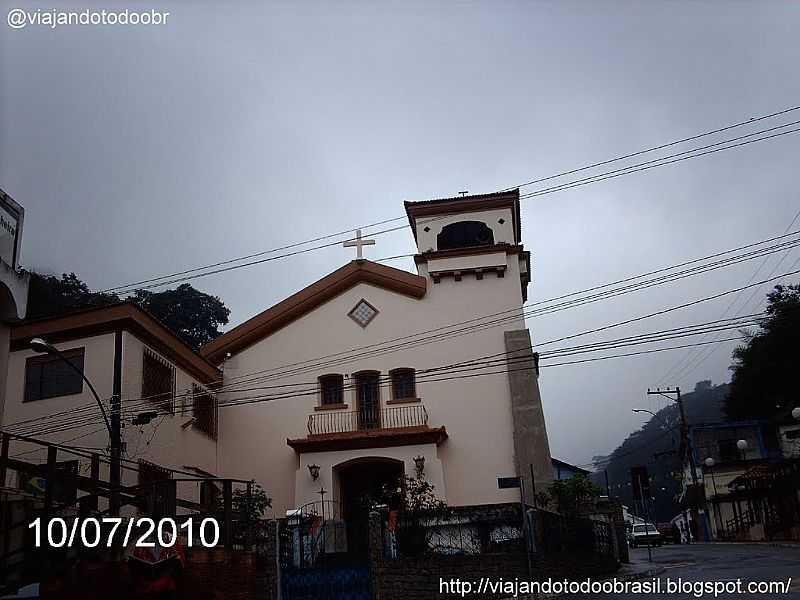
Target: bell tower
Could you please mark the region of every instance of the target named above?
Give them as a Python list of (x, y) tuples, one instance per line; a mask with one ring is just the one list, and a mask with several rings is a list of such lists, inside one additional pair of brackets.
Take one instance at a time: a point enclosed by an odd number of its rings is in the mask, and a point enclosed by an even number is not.
[[(432, 312), (440, 316), (445, 323), (458, 321), (457, 316), (473, 315), (468, 323), (483, 323), (481, 316), (503, 315), (501, 319), (490, 320), (459, 342), (465, 347), (481, 347), (473, 355), (507, 356), (509, 409), (512, 416), (512, 436), (515, 474), (520, 478), (523, 501), (534, 505), (534, 489), (544, 490), (552, 477), (552, 465), (538, 381), (539, 376), (538, 355), (534, 353), (530, 332), (525, 326), (523, 305), (527, 298), (527, 288), (530, 281), (530, 254), (522, 248), (519, 190), (496, 193), (404, 203), (418, 248), (415, 261), (419, 274), (429, 279), (426, 300), (432, 303)], [(497, 396), (489, 396), (486, 401), (499, 401)]]
[(419, 274), (426, 277), (435, 285), (448, 278), (458, 283), (467, 277), (481, 281), (485, 279), (512, 277), (519, 279), (521, 302), (527, 300), (527, 287), (530, 280), (530, 253), (523, 250), (521, 239), (519, 189), (509, 191), (415, 202), (405, 202), (405, 207), (418, 249), (415, 261)]

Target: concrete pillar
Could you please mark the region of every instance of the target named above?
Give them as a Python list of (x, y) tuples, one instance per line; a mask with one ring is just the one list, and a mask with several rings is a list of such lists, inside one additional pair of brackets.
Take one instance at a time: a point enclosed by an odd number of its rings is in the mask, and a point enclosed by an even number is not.
[(546, 491), (552, 483), (552, 463), (538, 383), (538, 363), (533, 356), (530, 334), (527, 329), (505, 332), (505, 343), (507, 354), (508, 379), (510, 388), (513, 425), (514, 457), (516, 470), (522, 481), (523, 501), (534, 506), (534, 492)]
[(280, 584), (279, 539), (279, 525), (278, 521), (273, 519), (265, 522), (263, 558), (258, 566), (259, 570), (259, 588), (263, 593), (264, 600), (276, 600), (280, 597), (279, 588)]
[(368, 550), (369, 568), (371, 587), (371, 596), (372, 600), (381, 600), (380, 569), (383, 553), (382, 516), (379, 512), (372, 510), (368, 516)]

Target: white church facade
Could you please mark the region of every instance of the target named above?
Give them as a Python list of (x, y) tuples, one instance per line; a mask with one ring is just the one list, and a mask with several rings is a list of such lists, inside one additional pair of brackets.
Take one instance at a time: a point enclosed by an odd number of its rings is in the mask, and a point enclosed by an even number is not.
[[(439, 496), (453, 506), (518, 502), (522, 491), (530, 502), (533, 488), (544, 489), (553, 475), (538, 383), (537, 365), (521, 312), (530, 280), (530, 259), (521, 242), (518, 191), (405, 204), (417, 245), (417, 275), (363, 259), (353, 261), (221, 336), (200, 351), (224, 373), (220, 404), (220, 470), (231, 477), (254, 477), (271, 494), (276, 515), (322, 498), (340, 503), (346, 511), (358, 498), (421, 468)], [(521, 475), (522, 489), (512, 481)]]
[[(518, 191), (405, 203), (417, 247), (415, 274), (361, 258), (356, 259), (222, 335), (196, 353), (138, 307), (128, 303), (14, 325), (2, 426), (18, 433), (35, 420), (48, 441), (104, 449), (109, 437), (94, 411), (95, 401), (79, 375), (52, 358), (37, 356), (30, 346), (31, 339), (41, 336), (67, 354), (95, 384), (102, 399), (121, 395), (126, 486), (140, 483), (175, 472), (257, 481), (272, 499), (275, 517), (322, 498), (339, 503), (345, 513), (378, 487), (421, 470), (439, 496), (453, 506), (532, 501), (534, 491), (548, 487), (553, 471), (538, 384), (538, 365), (522, 310), (531, 276), (529, 253), (522, 246)], [(147, 409), (160, 412), (150, 426), (136, 426), (130, 418)], [(47, 425), (40, 420), (49, 413), (59, 416)], [(45, 461), (46, 455), (29, 454), (31, 462)], [(356, 239), (359, 255), (365, 240)], [(79, 423), (70, 422), (72, 409)]]

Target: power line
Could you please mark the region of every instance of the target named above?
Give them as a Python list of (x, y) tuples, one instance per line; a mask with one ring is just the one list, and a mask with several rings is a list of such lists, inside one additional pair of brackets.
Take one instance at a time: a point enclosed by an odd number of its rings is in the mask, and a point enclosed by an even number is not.
[(631, 153), (595, 163), (553, 175), (525, 182), (500, 191), (508, 191), (540, 183), (562, 176), (569, 175), (630, 158), (698, 139), (733, 129), (752, 124), (756, 122), (780, 116), (800, 109), (800, 106), (795, 106), (787, 109), (753, 118), (698, 134)]
[[(675, 376), (676, 379), (683, 377), (694, 371), (713, 354), (717, 346), (712, 346), (707, 352), (703, 351), (697, 352), (693, 351), (687, 354), (686, 359), (683, 365), (677, 372)], [(768, 276), (772, 276), (791, 252), (792, 248), (788, 248), (783, 255), (770, 272)], [(758, 288), (752, 290), (751, 294), (745, 301), (742, 306), (742, 310), (746, 311), (751, 302), (758, 292)], [(765, 256), (764, 260), (756, 269), (748, 281), (749, 284), (758, 274), (768, 261), (769, 257)], [(743, 294), (741, 293), (735, 296), (721, 316), (725, 317)], [(784, 233), (788, 232), (794, 225), (800, 216), (800, 209), (798, 211), (784, 231)], [(659, 382), (660, 383), (667, 379), (667, 375), (682, 361), (678, 361), (670, 370)]]
[[(686, 156), (681, 156), (700, 149), (696, 149), (684, 152), (624, 168), (569, 182), (534, 192), (528, 193), (520, 196), (521, 199), (534, 197), (561, 191), (627, 175), (696, 158), (703, 156), (720, 152), (798, 132), (800, 128), (774, 134), (760, 138), (737, 143), (732, 145)], [(742, 136), (747, 137), (763, 133), (778, 128), (773, 128)], [(732, 141), (727, 140), (713, 145), (714, 146)], [(671, 160), (664, 159), (680, 156)], [(648, 164), (655, 162), (658, 164)]]
[[(686, 326), (650, 333), (558, 349), (541, 353), (542, 360), (619, 348), (647, 343), (651, 343), (701, 334), (711, 330), (718, 331), (736, 329), (747, 323), (755, 323), (751, 316)], [(505, 355), (504, 358), (480, 362), (460, 363), (418, 370), (417, 381), (424, 383), (437, 376), (458, 374), (463, 375), (493, 367), (502, 362), (513, 364), (530, 360), (529, 357), (512, 358)], [(57, 423), (49, 422), (37, 431), (38, 434), (63, 430), (64, 425), (78, 426), (96, 422), (96, 417), (90, 417), (78, 422), (72, 422), (69, 416)], [(305, 390), (284, 391), (268, 397), (270, 399), (289, 398), (318, 393), (316, 381), (309, 381), (304, 384), (309, 387)], [(219, 406), (236, 404), (239, 398), (220, 402)], [(383, 377), (387, 387), (391, 382), (391, 377)], [(238, 390), (239, 392), (258, 390), (264, 387)], [(271, 386), (283, 390), (287, 386)], [(345, 389), (353, 389), (351, 383)], [(191, 412), (191, 408), (179, 412)], [(555, 363), (559, 364), (573, 364), (571, 363)]]
[[(608, 360), (618, 358), (644, 355), (678, 349), (682, 349), (699, 345), (714, 344), (739, 338), (727, 338), (720, 340), (713, 340), (702, 342), (624, 353), (598, 357), (540, 365), (539, 368), (543, 368), (578, 364)], [(219, 408), (251, 404), (290, 398), (295, 398), (315, 395), (319, 392), (315, 390), (287, 396), (253, 396), (240, 398), (230, 402), (219, 403)], [(428, 379), (427, 383), (447, 381), (457, 379), (468, 379), (478, 377), (511, 373), (515, 372), (536, 370), (536, 367), (520, 367), (516, 368), (452, 375)], [(40, 432), (36, 435), (44, 435), (85, 427), (96, 422), (92, 421), (87, 423), (79, 423), (59, 428), (54, 431), (46, 431)]]
[[(229, 264), (226, 266), (222, 266), (209, 271), (197, 272), (193, 271), (193, 274), (176, 277), (172, 279), (155, 283), (150, 283), (146, 285), (122, 286), (104, 291), (113, 291), (114, 293), (123, 294), (133, 292), (137, 290), (148, 290), (163, 286), (201, 278), (207, 276), (226, 272), (249, 266), (257, 265), (330, 247), (340, 245), (343, 239), (332, 242), (283, 254), (260, 259), (236, 265)], [(405, 229), (409, 225), (404, 225), (369, 233), (371, 237)]]
[[(726, 323), (706, 323), (675, 328), (667, 330), (581, 345), (546, 351), (541, 354), (542, 360), (578, 354), (619, 348), (628, 346), (680, 338), (689, 335), (697, 335), (711, 329), (725, 328), (730, 329), (739, 327), (744, 319), (737, 319), (735, 323), (730, 320)], [(431, 377), (444, 374), (466, 373), (495, 366), (499, 363), (507, 363), (512, 364), (529, 360), (529, 356), (517, 358), (505, 356), (499, 359), (435, 367), (417, 370), (417, 381), (423, 383)], [(241, 392), (260, 390), (272, 388), (282, 390), (271, 398), (294, 397), (309, 392), (318, 393), (317, 380), (293, 384), (297, 386), (304, 386), (306, 389), (286, 391), (287, 385), (257, 387), (237, 390)], [(60, 431), (63, 425), (96, 422), (96, 416), (90, 415), (77, 422), (71, 417), (63, 417), (59, 421), (50, 420), (36, 430), (37, 434), (46, 431)], [(384, 376), (378, 379), (387, 385), (391, 383), (391, 377)], [(344, 389), (354, 389), (353, 384), (348, 384)], [(188, 407), (186, 411), (179, 412), (191, 412), (192, 408)], [(6, 429), (10, 429), (16, 424), (10, 424)], [(229, 401), (219, 403), (223, 405)], [(147, 406), (153, 407), (153, 403)]]
[[(405, 215), (391, 218), (325, 235), (230, 259), (171, 273), (105, 289), (105, 293), (115, 292), (120, 294), (122, 290), (130, 290), (148, 284), (144, 289), (149, 289), (203, 276), (270, 261), (341, 244), (341, 240), (269, 258), (265, 260), (251, 260), (274, 253), (341, 236), (351, 232), (358, 228), (366, 229), (405, 219)], [(800, 106), (796, 106), (681, 139), (568, 170), (542, 178), (524, 183), (520, 187), (526, 186), (550, 180), (651, 152), (764, 120), (774, 118), (798, 110)], [(525, 198), (561, 190), (580, 185), (584, 185), (593, 181), (577, 180), (582, 183), (570, 182), (549, 190), (542, 190), (520, 196)], [(606, 175), (597, 181), (626, 174), (619, 169), (605, 174), (599, 174), (591, 178), (597, 178)], [(719, 145), (743, 138), (760, 134), (778, 128), (771, 128), (714, 144)], [(701, 148), (667, 156), (655, 160), (662, 161), (671, 157), (696, 152)], [(377, 235), (405, 228), (409, 225), (404, 225), (399, 227), (367, 234)], [(251, 262), (239, 265), (234, 264), (250, 259)], [(743, 144), (722, 148), (714, 151), (729, 149)], [(708, 153), (688, 156), (681, 160), (703, 155)], [(652, 168), (678, 161), (645, 167)], [(770, 138), (762, 138), (748, 143), (765, 140)], [(209, 269), (215, 269), (208, 273), (200, 273)], [(779, 126), (788, 127), (792, 123)], [(506, 188), (504, 192), (516, 188)], [(624, 170), (634, 168), (627, 166)]]
[[(590, 291), (604, 288), (616, 284), (614, 283), (631, 281), (654, 273), (665, 272), (678, 267), (690, 264), (695, 264), (700, 261), (732, 253), (742, 249), (748, 249), (764, 243), (784, 238), (791, 235), (798, 233), (794, 232), (759, 242), (745, 245), (735, 249), (713, 254), (708, 256), (683, 262), (676, 265), (655, 270), (644, 274), (626, 278), (608, 284), (604, 284), (600, 286), (595, 286), (584, 291)], [(231, 387), (241, 384), (246, 377), (250, 379), (249, 383), (256, 378), (254, 376), (261, 372), (254, 373), (233, 378), (237, 382), (233, 382), (216, 391), (224, 391), (224, 388), (230, 389)], [(353, 349), (328, 356), (338, 356), (359, 350), (372, 348), (386, 344), (396, 340), (389, 340), (358, 348)], [(400, 340), (414, 337), (435, 331), (445, 329), (451, 329), (460, 324), (456, 323), (426, 331), (417, 333), (410, 336), (405, 336), (395, 339)], [(562, 298), (571, 297), (584, 292), (583, 290), (578, 292), (572, 292), (552, 299), (531, 303), (527, 306), (534, 306), (544, 304)], [(414, 345), (420, 345), (424, 343), (431, 343), (436, 340), (429, 340), (415, 340), (410, 343), (406, 343), (407, 346)], [(55, 416), (67, 414), (71, 416), (75, 412), (82, 409), (71, 409), (54, 415), (49, 415), (48, 418), (51, 418)], [(454, 332), (447, 332), (451, 337), (454, 333), (461, 335), (470, 332), (457, 330)], [(396, 351), (403, 348), (402, 347), (383, 349), (384, 353), (388, 353), (388, 351)], [(546, 307), (538, 311), (554, 312), (553, 307)], [(13, 424), (16, 425), (22, 425), (38, 419), (33, 419)], [(576, 301), (582, 304), (587, 303), (586, 298), (578, 298)], [(463, 322), (468, 323), (477, 321), (486, 317), (480, 317)], [(94, 406), (86, 405), (83, 410), (94, 410)], [(354, 360), (359, 356), (350, 356), (345, 359), (349, 361)], [(317, 368), (321, 365), (314, 365), (310, 366), (306, 366), (306, 370), (312, 368)], [(779, 251), (784, 246), (780, 245), (773, 246)], [(505, 314), (510, 311), (503, 311), (495, 314), (499, 315)], [(535, 310), (530, 313), (522, 313), (528, 316), (535, 313)], [(311, 361), (303, 361), (299, 363), (294, 364), (306, 364)], [(277, 368), (285, 368), (292, 365), (285, 365)], [(327, 366), (331, 363), (324, 363), (320, 366)], [(735, 256), (730, 258), (730, 260), (740, 258)], [(474, 328), (482, 327), (487, 324), (482, 324)], [(670, 278), (678, 274), (669, 274)], [(789, 243), (796, 243), (792, 241), (790, 242), (784, 242), (784, 244)], [(758, 253), (765, 249), (761, 249), (756, 251)], [(565, 308), (560, 306), (559, 311)], [(517, 314), (514, 319), (520, 318)], [(704, 265), (703, 268), (707, 267), (709, 265)], [(611, 290), (612, 293), (618, 290)], [(502, 321), (501, 318), (496, 321)], [(490, 317), (495, 315), (487, 315)], [(328, 357), (322, 357), (323, 359)], [(273, 371), (276, 369), (270, 369)], [(279, 373), (278, 375), (283, 375)]]
[[(242, 384), (247, 384), (257, 380), (271, 379), (290, 376), (352, 361), (366, 355), (372, 357), (399, 351), (405, 349), (442, 341), (455, 337), (498, 326), (510, 321), (519, 320), (525, 316), (539, 316), (565, 310), (571, 306), (558, 306), (523, 312), (521, 316), (517, 311), (510, 317), (503, 317), (492, 322), (475, 325), (458, 330), (449, 331), (422, 339), (408, 341), (388, 347), (363, 352), (335, 360), (308, 365), (308, 361), (302, 361), (303, 367), (267, 375), (256, 376), (264, 371), (240, 376), (230, 379), (228, 383), (221, 388), (217, 388), (216, 392), (229, 391)], [(577, 306), (597, 301), (601, 298), (577, 298)], [(674, 279), (686, 277), (686, 273), (676, 273), (669, 276)], [(608, 297), (614, 297), (622, 294), (617, 290), (611, 290)], [(653, 287), (657, 282), (643, 282), (648, 287)], [(388, 342), (382, 342), (368, 346), (372, 348)], [(741, 258), (734, 255), (730, 260)], [(778, 250), (785, 246), (781, 245)]]
[[(142, 280), (125, 285), (121, 285), (101, 290), (100, 293), (107, 293), (155, 282), (160, 280), (193, 273), (205, 270), (211, 268), (219, 267), (281, 251), (328, 239), (345, 235), (353, 232), (355, 229), (349, 229), (321, 236), (300, 242), (293, 243), (239, 257), (181, 271), (162, 276)], [(361, 226), (361, 230), (397, 221), (405, 217), (395, 217)], [(338, 240), (332, 244), (327, 244), (320, 247), (326, 247), (332, 245), (338, 245), (342, 240)]]
[[(501, 325), (509, 321), (515, 321), (527, 317), (544, 315), (630, 292), (679, 279), (701, 272), (714, 270), (711, 266), (728, 266), (722, 261), (713, 263), (637, 284), (637, 289), (627, 286), (591, 296), (574, 299), (567, 303), (520, 312), (519, 307), (431, 329), (400, 337), (346, 350), (316, 358), (253, 372), (228, 378), (229, 382), (258, 378), (257, 375), (272, 373), (271, 377), (291, 375), (298, 371), (314, 369), (353, 360), (365, 355), (374, 356), (376, 352), (387, 353), (410, 347), (434, 342), (443, 338), (449, 338), (485, 328)], [(523, 309), (542, 305), (590, 291), (609, 287), (617, 282), (604, 285), (542, 301), (522, 305)], [(723, 254), (720, 253), (636, 276), (623, 279), (619, 282), (627, 282), (656, 273), (663, 272)], [(748, 253), (725, 260), (736, 265), (743, 257), (757, 257)], [(770, 249), (774, 251), (782, 250), (786, 246), (782, 244)], [(494, 317), (499, 317), (492, 321), (481, 323), (476, 322)], [(403, 342), (387, 348), (378, 348), (395, 342)], [(423, 335), (428, 336), (421, 340), (412, 340)], [(786, 243), (797, 245), (798, 239)], [(286, 370), (303, 365), (302, 369)], [(453, 329), (461, 325), (466, 325), (461, 329)], [(325, 360), (339, 357), (336, 361)], [(436, 332), (443, 332), (436, 335), (429, 335)], [(763, 249), (756, 252), (767, 251)]]
[[(800, 128), (734, 144), (726, 147), (707, 151), (639, 168), (628, 167), (601, 174), (582, 180), (570, 182), (542, 190), (521, 195), (520, 199), (528, 198), (553, 193), (602, 181), (694, 158), (770, 139), (800, 131)], [(339, 245), (343, 240), (333, 242), (280, 255), (251, 261), (239, 264), (233, 264), (208, 271), (177, 277), (173, 279), (136, 287), (135, 289), (145, 290), (173, 284), (256, 265), (326, 248)], [(375, 236), (404, 229), (411, 226), (404, 225), (380, 231), (368, 233), (368, 235)], [(133, 292), (135, 288), (117, 289), (118, 293)], [(696, 151), (692, 150), (665, 157), (677, 156)], [(747, 137), (777, 128), (773, 128), (744, 136)], [(727, 140), (714, 145), (726, 143), (732, 140)], [(785, 127), (789, 125), (782, 125), (778, 127)]]

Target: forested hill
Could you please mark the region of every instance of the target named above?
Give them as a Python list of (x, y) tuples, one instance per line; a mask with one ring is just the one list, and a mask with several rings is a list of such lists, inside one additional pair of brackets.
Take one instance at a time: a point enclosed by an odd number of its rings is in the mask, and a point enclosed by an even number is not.
[[(630, 484), (630, 470), (632, 466), (646, 465), (653, 480), (651, 486), (652, 495), (656, 498), (654, 505), (654, 520), (667, 521), (677, 513), (678, 507), (674, 500), (678, 486), (672, 474), (678, 467), (679, 427), (679, 413), (677, 405), (673, 402), (657, 412), (658, 418), (651, 418), (640, 430), (633, 433), (612, 453), (606, 468), (612, 495), (620, 497), (624, 505), (633, 506), (633, 499)], [(682, 394), (689, 425), (723, 421), (723, 404), (729, 388), (728, 384), (713, 386), (710, 381), (702, 381), (697, 384), (693, 392)], [(603, 471), (593, 474), (593, 480), (605, 490), (605, 478)]]

